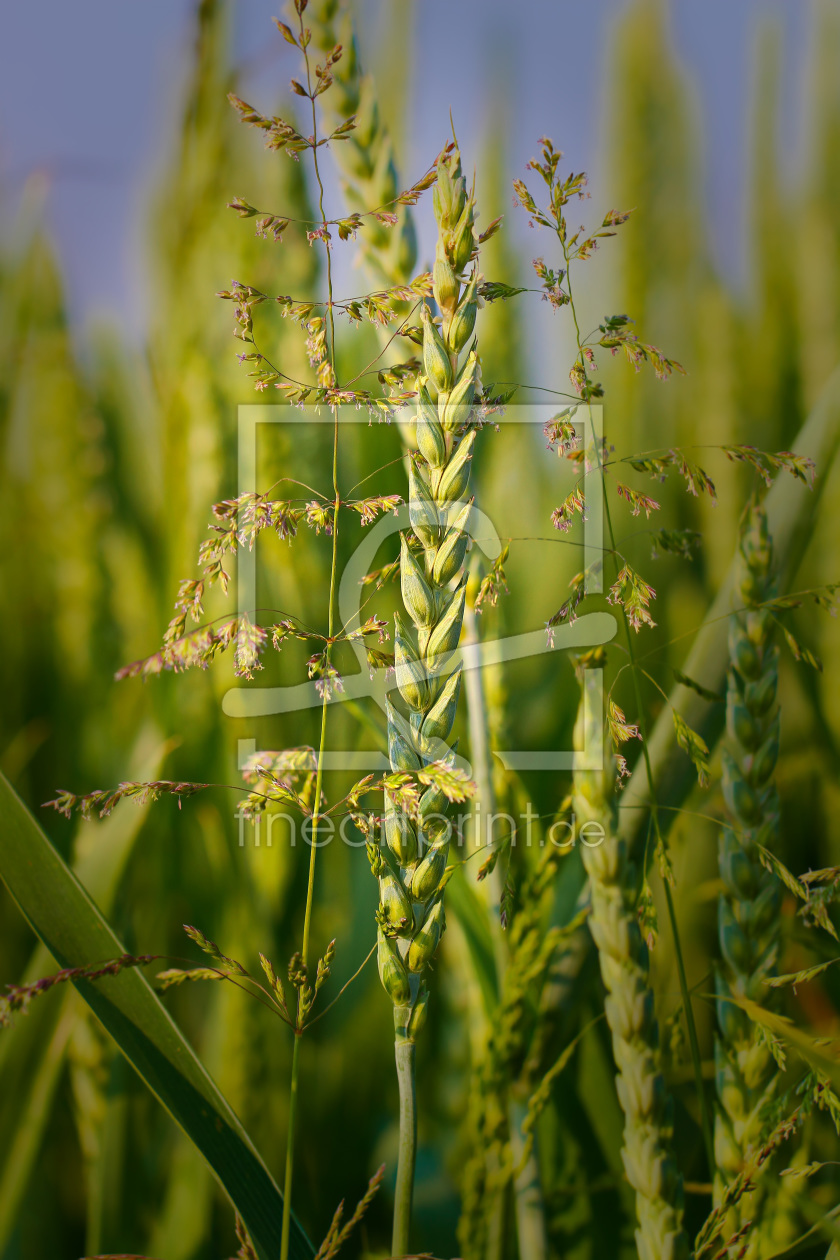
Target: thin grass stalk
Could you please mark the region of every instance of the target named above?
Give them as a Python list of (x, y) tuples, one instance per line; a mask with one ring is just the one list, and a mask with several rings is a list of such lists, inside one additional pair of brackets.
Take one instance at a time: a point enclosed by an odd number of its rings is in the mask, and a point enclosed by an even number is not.
[[(492, 741), (482, 669), (467, 670), (465, 685), (471, 763), (473, 778), (476, 784), (476, 799), (485, 820), (486, 844), (492, 845), (493, 839), (486, 821), (497, 809), (497, 796), (495, 787), (491, 748)], [(488, 904), (490, 928), (499, 982), (503, 981), (508, 952), (498, 913), (503, 887), (498, 863), (493, 863), (482, 882)], [(464, 646), (479, 644), (478, 619), (468, 594), (464, 615)], [(477, 848), (483, 845), (479, 823), (476, 818), (473, 839)]]
[(281, 1260), (288, 1260), (291, 1223), (291, 1197), (293, 1185), (294, 1153), (294, 1141), (296, 1129), (299, 1076), (299, 1064), (301, 1037), (297, 1031), (294, 1039), (290, 1081), (288, 1113), (286, 1155), (284, 1177), (284, 1198), (281, 1243)]
[[(440, 157), (433, 197), (439, 232), (433, 291), (442, 318), (439, 328), (425, 303), (423, 309), (425, 375), (418, 383), (417, 433), (420, 453), (409, 466), (409, 516), (412, 530), (401, 535), (401, 586), (403, 602), (414, 629), (410, 632), (395, 616), (396, 684), (408, 715), (388, 703), (389, 760), (394, 771), (418, 772), (424, 765), (452, 758), (448, 740), (456, 714), (463, 667), (452, 664), (462, 628), (466, 591), (464, 564), (470, 503), (466, 501), (475, 436), (471, 410), (480, 370), (474, 346), (460, 363), (475, 324), (477, 273), (464, 277), (477, 249), (474, 198), (467, 191), (457, 147)], [(392, 1248), (396, 1256), (408, 1252), (414, 1160), (413, 1045), (425, 1019), (429, 992), (425, 975), (445, 928), (443, 900), (451, 827), (445, 816), (447, 795), (433, 783), (420, 798), (416, 823), (386, 792), (384, 841), (371, 841), (367, 847), (373, 873), (379, 879), (380, 901), (377, 913), (380, 978), (394, 1006), (395, 1044), (401, 1084), (401, 1134)]]
[[(328, 306), (327, 360), (335, 380), (335, 332), (333, 298), (332, 261), (324, 199), (324, 190), (318, 158), (318, 114), (313, 93), (312, 74), (304, 27), (302, 6), (296, 5), (299, 23), (300, 41), (306, 72), (307, 89), (310, 97), (313, 133), (312, 138), (313, 167), (319, 192), (319, 211), (325, 236)], [(324, 688), (312, 818), (310, 855), (301, 949), (301, 965), (306, 968), (309, 951), (321, 804), (329, 695), (329, 688)], [(294, 1165), (294, 1148), (299, 1088), (300, 1052), (303, 1029), (299, 1020), (295, 1032), (291, 1070), (280, 1260), (288, 1260), (291, 1232), (291, 1201)], [(334, 497), (332, 517), (332, 540), (328, 619), (328, 637), (325, 652), (325, 666), (329, 669), (336, 624), (337, 570), (340, 498), (338, 483), (338, 440), (339, 428), (337, 407), (333, 406), (332, 480)]]
[[(486, 702), (481, 669), (467, 670), (465, 689), (472, 772), (476, 787), (476, 800), (485, 819), (497, 810), (490, 749), (490, 734)], [(498, 1144), (494, 1142), (485, 1147), (484, 1157), (486, 1182), (481, 1209), (483, 1226), (486, 1233), (485, 1252), (486, 1260), (500, 1260), (503, 1255), (507, 1220), (507, 1200)], [(498, 864), (494, 864), (483, 882), (498, 985), (501, 992), (507, 961), (507, 952), (497, 913), (493, 914), (493, 907), (499, 907), (502, 892)], [(468, 599), (465, 606), (464, 621), (464, 645), (478, 643), (477, 617)], [(480, 831), (476, 822), (473, 840), (477, 847), (482, 843)], [(483, 1050), (484, 1056), (492, 1052), (486, 1042)], [(478, 1062), (479, 1073), (487, 1065)]]
[[(281, 1260), (287, 1260), (291, 1225), (291, 1200), (294, 1160), (294, 1142), (296, 1127), (302, 1029), (296, 1026), (291, 1067), (284, 1190), (284, 1202), (281, 1247)], [(321, 713), (321, 722), (312, 823), (312, 833), (301, 951), (301, 960), (305, 968), (308, 956), (314, 891), (319, 815), (322, 798), (323, 765), (326, 740), (329, 695), (326, 688)], [(336, 483), (337, 477), (338, 424), (336, 415), (333, 442), (333, 478), (336, 497), (333, 514), (333, 541), (331, 567), (328, 635), (331, 639), (334, 633), (339, 499)], [(329, 664), (329, 647), (326, 660)]]
[[(779, 806), (774, 777), (779, 748), (778, 661), (773, 613), (757, 606), (776, 595), (772, 542), (762, 507), (749, 504), (742, 523), (739, 552), (740, 572), (736, 587), (736, 603), (748, 610), (732, 615), (729, 638), (731, 664), (727, 686), (727, 744), (722, 753), (723, 789), (730, 820), (719, 841), (719, 868), (723, 889), (718, 901), (718, 931), (721, 959), (716, 971), (718, 1034), (715, 1043), (716, 1090), (715, 1149), (717, 1166), (713, 1193), (716, 1205), (764, 1137), (766, 1108), (776, 1093), (779, 1070), (766, 1038), (752, 1020), (729, 999), (747, 998), (764, 1006), (768, 995), (766, 982), (774, 973), (780, 945), (781, 883), (762, 863), (761, 848), (774, 852), (778, 842)], [(769, 1185), (766, 1178), (732, 1207), (724, 1234), (731, 1237), (750, 1219), (757, 1222), (748, 1236), (743, 1255), (752, 1260), (773, 1250)]]

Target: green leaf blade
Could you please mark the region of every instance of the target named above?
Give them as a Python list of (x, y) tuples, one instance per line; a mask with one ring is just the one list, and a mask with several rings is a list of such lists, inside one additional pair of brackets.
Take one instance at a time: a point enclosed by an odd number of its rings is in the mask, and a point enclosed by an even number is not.
[[(261, 1260), (275, 1260), (279, 1253), (283, 1204), (282, 1195), (259, 1156), (245, 1130), (140, 971), (130, 970), (97, 982), (82, 981), (76, 987), (154, 1095), (201, 1152), (244, 1221)], [(0, 875), (28, 922), (61, 967), (77, 966), (117, 956), (125, 950), (91, 899), (6, 780), (0, 774), (0, 798), (4, 820), (0, 850)], [(293, 1223), (290, 1255), (296, 1260), (309, 1260), (315, 1252), (298, 1222)]]

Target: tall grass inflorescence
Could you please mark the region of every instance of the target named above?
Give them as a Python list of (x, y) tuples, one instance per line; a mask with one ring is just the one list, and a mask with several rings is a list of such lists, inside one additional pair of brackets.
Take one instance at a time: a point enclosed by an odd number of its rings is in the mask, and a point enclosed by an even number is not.
[[(727, 731), (729, 746), (722, 749), (723, 789), (730, 819), (719, 840), (719, 867), (722, 884), (718, 914), (720, 961), (717, 971), (717, 1008), (719, 1032), (715, 1046), (717, 1109), (715, 1122), (716, 1204), (763, 1139), (766, 1107), (777, 1087), (778, 1069), (766, 1037), (732, 998), (767, 1004), (767, 980), (775, 970), (780, 940), (781, 883), (761, 862), (762, 849), (775, 852), (779, 828), (779, 806), (774, 777), (779, 748), (778, 659), (772, 610), (762, 606), (776, 594), (772, 545), (763, 508), (749, 504), (742, 523), (736, 598), (743, 609), (732, 616), (729, 634), (730, 667), (727, 688)], [(733, 1234), (749, 1219), (765, 1220), (760, 1208), (767, 1189), (761, 1185), (733, 1206), (727, 1228)], [(752, 1231), (745, 1256), (760, 1255), (763, 1228)]]
[[(400, 579), (408, 624), (397, 614), (394, 637), (396, 685), (408, 716), (388, 702), (389, 759), (393, 771), (418, 771), (425, 765), (450, 758), (449, 743), (460, 691), (461, 663), (452, 666), (462, 627), (466, 594), (465, 559), (470, 502), (466, 500), (476, 430), (469, 425), (480, 365), (473, 345), (461, 362), (475, 326), (478, 276), (475, 267), (468, 280), (464, 275), (476, 252), (474, 197), (467, 190), (457, 147), (440, 157), (433, 194), (438, 236), (432, 291), (441, 315), (440, 326), (423, 303), (423, 377), (418, 383), (416, 430), (419, 452), (409, 463), (409, 530), (401, 536)], [(397, 1068), (400, 1087), (400, 1146), (393, 1237), (393, 1252), (399, 1256), (408, 1250), (415, 1152), (414, 1067), (415, 1039), (424, 1021), (428, 994), (425, 975), (445, 927), (443, 896), (451, 827), (444, 815), (448, 798), (434, 783), (421, 796), (415, 821), (386, 794), (384, 843), (370, 845), (369, 856), (380, 887), (378, 953), (381, 980), (394, 1005)]]
[[(638, 1226), (636, 1239), (640, 1260), (686, 1260), (690, 1252), (688, 1238), (682, 1227), (683, 1194), (682, 1179), (671, 1151), (672, 1106), (658, 1060), (659, 1033), (649, 975), (648, 952), (636, 915), (634, 868), (628, 859), (626, 843), (616, 835), (616, 813), (611, 777), (602, 771), (577, 771), (573, 780), (573, 811), (583, 834), (587, 823), (599, 823), (605, 837), (601, 843), (583, 841), (581, 852), (591, 889), (590, 930), (597, 948), (601, 974), (606, 990), (605, 1011), (610, 1030), (617, 1069), (616, 1088), (625, 1120), (622, 1158), (628, 1180), (636, 1192)], [(586, 734), (591, 742), (600, 738), (600, 715), (584, 694), (578, 719), (576, 747), (583, 747)]]

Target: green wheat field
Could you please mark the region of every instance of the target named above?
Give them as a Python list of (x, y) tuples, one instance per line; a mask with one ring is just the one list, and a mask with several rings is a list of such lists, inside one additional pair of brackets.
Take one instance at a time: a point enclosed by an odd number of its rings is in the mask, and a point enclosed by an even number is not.
[(145, 209), (149, 313), (141, 339), (123, 339), (115, 324), (74, 325), (38, 182), (28, 185), (16, 220), (0, 223), (0, 599), (0, 1260), (386, 1260), (745, 1260), (840, 1259), (840, 486), (840, 7), (817, 2), (800, 175), (790, 179), (780, 156), (782, 36), (770, 18), (755, 25), (747, 214), (749, 283), (724, 275), (706, 205), (703, 138), (664, 0), (631, 0), (610, 18), (601, 163), (591, 179), (570, 167), (548, 94), (543, 133), (515, 153), (488, 101), (482, 143), (469, 153), (454, 119), (417, 170), (402, 153), (408, 90), (392, 67), (406, 57), (407, 10), (391, 13), (390, 45), (367, 50), (352, 0), (294, 0), (263, 33), (296, 67), (270, 99), (251, 99), (233, 67), (236, 4), (196, 0), (184, 94)]

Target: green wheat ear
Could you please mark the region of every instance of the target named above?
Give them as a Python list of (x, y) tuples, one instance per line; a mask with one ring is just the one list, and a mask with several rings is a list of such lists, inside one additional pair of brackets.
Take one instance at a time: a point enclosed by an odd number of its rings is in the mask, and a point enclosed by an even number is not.
[[(339, 170), (347, 204), (354, 209), (370, 210), (391, 205), (400, 192), (391, 136), (380, 111), (372, 76), (362, 74), (349, 6), (339, 0), (312, 0), (306, 14), (316, 47), (325, 54), (340, 42), (345, 53), (334, 69), (333, 90), (322, 98), (323, 112), (330, 123), (342, 122), (352, 115), (356, 115), (357, 127), (345, 140), (330, 147)], [(403, 210), (396, 225), (388, 226), (369, 215), (359, 233), (361, 253), (379, 281), (389, 285), (405, 284), (411, 279), (417, 256), (416, 234), (411, 213)]]
[[(433, 202), (439, 232), (434, 275), (434, 296), (440, 312), (440, 325), (424, 303), (424, 376), (419, 380), (417, 412), (420, 453), (412, 457), (409, 472), (409, 530), (401, 536), (400, 587), (407, 618), (395, 617), (395, 671), (398, 696), (388, 706), (389, 758), (393, 771), (413, 771), (454, 754), (449, 742), (460, 693), (461, 666), (452, 662), (461, 635), (466, 591), (464, 569), (469, 511), (468, 494), (475, 430), (471, 428), (473, 399), (479, 383), (479, 366), (474, 346), (468, 349), (476, 314), (476, 276), (464, 274), (476, 255), (475, 210), (455, 148), (439, 160)], [(386, 793), (384, 838), (368, 848), (373, 871), (379, 880), (380, 902), (377, 913), (380, 978), (394, 1006), (396, 1052), (401, 1094), (401, 1141), (392, 1248), (397, 1256), (407, 1252), (414, 1160), (414, 1042), (425, 1020), (428, 997), (426, 974), (445, 929), (443, 895), (451, 829), (444, 816), (446, 797), (434, 784), (423, 793), (415, 822)]]
[[(592, 840), (581, 845), (582, 859), (591, 884), (590, 930), (598, 952), (601, 975), (607, 992), (605, 1007), (617, 1069), (616, 1087), (625, 1122), (622, 1157), (628, 1181), (635, 1190), (638, 1224), (636, 1239), (640, 1260), (687, 1260), (690, 1253), (688, 1238), (682, 1227), (683, 1203), (682, 1179), (671, 1152), (672, 1106), (658, 1060), (658, 1027), (648, 975), (648, 953), (634, 909), (634, 877), (625, 842), (617, 837), (617, 814), (611, 780), (606, 772), (576, 771), (573, 780), (573, 813), (580, 829), (587, 823), (599, 823), (605, 838), (597, 845), (598, 833), (588, 828)], [(588, 735), (590, 744), (601, 738), (600, 717), (584, 693), (577, 722), (576, 747), (585, 747), (584, 735)]]
[[(732, 616), (729, 635), (730, 667), (727, 688), (727, 745), (723, 751), (723, 790), (730, 819), (719, 844), (719, 867), (723, 888), (718, 907), (720, 959), (717, 974), (719, 1032), (715, 1047), (717, 1107), (715, 1126), (715, 1204), (719, 1204), (727, 1185), (741, 1172), (750, 1153), (759, 1147), (764, 1133), (764, 1109), (775, 1093), (779, 1071), (769, 1045), (757, 1026), (729, 998), (746, 998), (765, 1005), (769, 994), (765, 981), (774, 973), (779, 949), (781, 886), (776, 876), (761, 864), (761, 848), (775, 851), (779, 828), (779, 807), (774, 778), (779, 746), (779, 710), (777, 704), (778, 659), (772, 612), (757, 607), (775, 594), (772, 545), (763, 508), (750, 504), (742, 520), (739, 554), (740, 568), (735, 597), (743, 609)], [(725, 1232), (728, 1237), (749, 1220), (764, 1220), (767, 1183), (742, 1198), (730, 1211)], [(767, 1252), (763, 1242), (773, 1212), (750, 1233), (745, 1256), (755, 1258)]]

